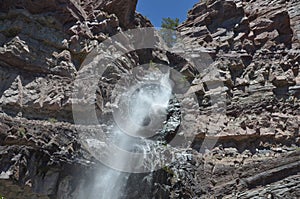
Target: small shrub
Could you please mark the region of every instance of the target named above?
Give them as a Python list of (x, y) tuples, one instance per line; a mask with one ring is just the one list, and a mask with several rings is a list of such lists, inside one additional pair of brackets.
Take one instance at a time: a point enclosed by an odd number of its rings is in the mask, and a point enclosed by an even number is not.
[(52, 123), (56, 123), (57, 121), (57, 119), (55, 118), (50, 118), (49, 117), (48, 122)]
[(154, 70), (154, 69), (158, 69), (158, 67), (156, 63), (151, 60), (150, 60), (149, 64), (150, 68)]
[(162, 169), (167, 173), (173, 176), (175, 175), (174, 171), (168, 166), (164, 166)]
[[(25, 137), (26, 133), (26, 129), (23, 127), (19, 127), (18, 129), (18, 133), (21, 137)], [(1, 196), (0, 198), (1, 199)]]

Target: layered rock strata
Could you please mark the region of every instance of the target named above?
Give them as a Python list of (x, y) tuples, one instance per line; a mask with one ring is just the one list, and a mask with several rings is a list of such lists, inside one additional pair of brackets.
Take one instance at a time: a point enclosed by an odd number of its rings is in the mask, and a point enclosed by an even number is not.
[[(294, 0), (241, 1), (210, 0), (196, 4), (189, 12), (187, 20), (178, 27), (179, 38), (187, 51), (181, 52), (181, 47), (175, 45), (173, 51), (179, 54), (165, 52), (158, 49), (132, 52), (110, 65), (97, 90), (97, 115), (104, 120), (111, 114), (106, 106), (110, 99), (114, 84), (134, 67), (152, 61), (170, 65), (183, 74), (191, 84), (191, 90), (196, 91), (199, 109), (190, 112), (191, 118), (199, 123), (192, 133), (195, 137), (187, 156), (182, 156), (175, 162), (155, 172), (130, 176), (123, 198), (294, 198), (300, 198), (299, 177), (299, 162), (300, 78), (299, 74), (300, 52), (300, 3)], [(39, 1), (23, 0), (18, 1), (0, 0), (0, 182), (0, 194), (9, 199), (26, 198), (72, 198), (88, 197), (88, 193), (79, 192), (84, 187), (89, 187), (93, 181), (95, 170), (100, 163), (81, 142), (72, 115), (72, 100), (73, 83), (82, 69), (82, 63), (93, 48), (111, 36), (126, 30), (141, 27), (150, 27), (151, 23), (135, 11), (137, 1), (123, 0), (86, 1), (64, 0)], [(204, 72), (207, 67), (217, 69), (218, 73), (207, 75), (201, 71), (195, 72), (195, 64), (201, 65)], [(205, 61), (202, 56), (204, 52), (213, 58), (210, 66), (195, 61)], [(212, 141), (216, 147), (208, 149), (201, 147), (204, 141)], [(80, 129), (87, 133), (95, 133), (91, 127)], [(181, 58), (182, 53), (189, 53), (191, 60)]]

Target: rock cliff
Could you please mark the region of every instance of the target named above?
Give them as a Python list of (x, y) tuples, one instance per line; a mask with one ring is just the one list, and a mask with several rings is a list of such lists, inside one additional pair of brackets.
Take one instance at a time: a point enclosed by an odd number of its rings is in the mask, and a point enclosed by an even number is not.
[[(203, 157), (204, 165), (200, 166), (202, 172), (195, 176), (200, 183), (191, 184), (195, 187), (186, 198), (196, 197), (197, 187), (202, 187), (198, 192), (202, 197), (237, 198), (298, 198), (300, 192), (297, 178), (299, 177), (299, 163), (298, 152), (289, 152), (291, 146), (299, 146), (299, 68), (300, 50), (299, 17), (299, 1), (208, 1), (196, 4), (188, 14), (188, 19), (177, 28), (186, 46), (204, 47), (214, 60), (214, 64), (219, 70), (220, 76), (215, 78), (223, 82), (226, 92), (226, 117), (219, 117), (216, 124), (212, 117), (208, 118), (208, 123), (218, 129), (218, 140), (216, 148)], [(210, 91), (205, 89), (205, 81), (202, 86), (203, 90), (198, 93), (201, 111), (208, 114), (212, 107), (206, 104), (206, 99), (211, 96)], [(199, 140), (194, 141), (195, 150), (203, 138), (199, 134)], [(281, 162), (287, 154), (295, 160)], [(288, 182), (289, 188), (285, 187), (284, 182)]]
[[(178, 55), (157, 50), (134, 51), (112, 65), (105, 77), (99, 84), (97, 108), (100, 118), (106, 118), (108, 114), (105, 105), (109, 98), (114, 83), (136, 65), (147, 63), (152, 60), (156, 62), (178, 66), (196, 91), (200, 114), (195, 116), (201, 121), (193, 133), (196, 137), (191, 145), (189, 158), (175, 162), (153, 173), (130, 175), (123, 198), (300, 198), (300, 153), (299, 149), (300, 99), (300, 3), (296, 0), (209, 0), (197, 4), (189, 11), (187, 20), (178, 27), (178, 36), (188, 49), (199, 49), (210, 55), (213, 61), (212, 66), (218, 70), (218, 75), (208, 78), (193, 72), (192, 66)], [(152, 26), (150, 21), (135, 11), (137, 0), (52, 0), (46, 1), (20, 0), (16, 1), (0, 0), (0, 176), (0, 195), (10, 199), (55, 198), (59, 199), (88, 198), (88, 190), (82, 194), (83, 187), (90, 187), (95, 177), (94, 173), (99, 162), (82, 143), (73, 120), (72, 109), (74, 83), (83, 62), (92, 49), (111, 36), (130, 29)], [(223, 114), (215, 114), (214, 98), (220, 91), (225, 95)], [(200, 148), (205, 139), (215, 140), (215, 148), (208, 150)], [(208, 86), (212, 82), (221, 82), (215, 87)], [(86, 133), (93, 133), (93, 129), (85, 128)]]

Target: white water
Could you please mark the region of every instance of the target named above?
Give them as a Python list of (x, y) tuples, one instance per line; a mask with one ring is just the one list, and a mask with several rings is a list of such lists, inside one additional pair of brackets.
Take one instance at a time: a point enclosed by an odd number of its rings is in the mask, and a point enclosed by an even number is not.
[[(172, 90), (169, 81), (169, 74), (160, 74), (160, 77), (154, 85), (152, 80), (150, 85), (147, 81), (141, 83), (144, 85), (129, 95), (128, 103), (130, 109), (128, 118), (126, 118), (125, 123), (121, 126), (125, 126), (125, 130), (130, 128), (130, 132), (124, 132), (124, 128), (120, 129), (115, 125), (112, 140), (113, 144), (122, 150), (111, 150), (109, 156), (112, 165), (117, 165), (118, 170), (107, 167), (102, 167), (95, 176), (96, 180), (91, 191), (86, 198), (93, 199), (121, 199), (123, 196), (123, 192), (130, 174), (122, 171), (127, 171), (131, 169), (134, 174), (136, 168), (144, 166), (141, 159), (142, 156), (136, 159), (124, 154), (122, 151), (127, 151), (131, 152), (139, 150), (139, 154), (150, 148), (148, 146), (144, 146), (137, 142), (137, 138), (142, 139), (153, 136), (157, 132), (152, 132), (166, 119), (166, 111), (172, 94)], [(148, 78), (154, 78), (151, 74)], [(129, 167), (128, 165), (133, 165)]]

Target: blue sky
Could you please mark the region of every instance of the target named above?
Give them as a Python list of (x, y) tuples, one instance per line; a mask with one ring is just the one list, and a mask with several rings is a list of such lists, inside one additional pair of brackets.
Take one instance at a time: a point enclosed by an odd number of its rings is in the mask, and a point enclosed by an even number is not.
[(179, 18), (181, 22), (186, 21), (185, 20), (187, 16), (187, 12), (192, 8), (195, 3), (200, 2), (200, 0), (138, 0), (137, 11), (147, 17), (152, 23), (155, 27), (160, 27), (162, 19), (163, 18), (171, 17), (172, 18)]

